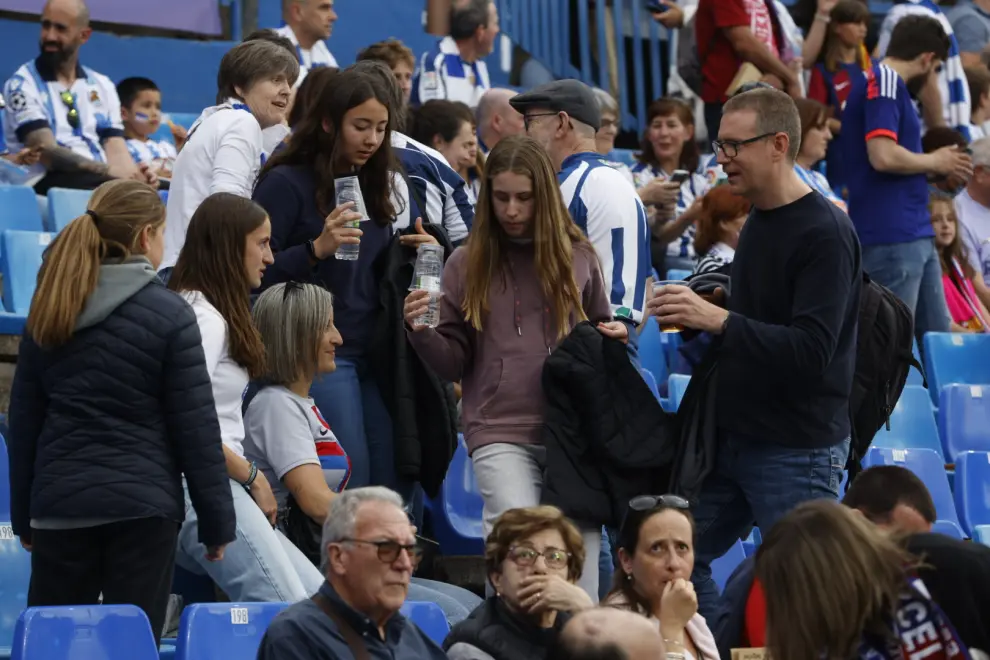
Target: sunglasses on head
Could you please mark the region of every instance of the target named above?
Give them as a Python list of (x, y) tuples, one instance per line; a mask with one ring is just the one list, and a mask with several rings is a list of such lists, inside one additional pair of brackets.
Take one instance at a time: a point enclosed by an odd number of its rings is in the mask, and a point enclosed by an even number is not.
[(629, 526), (637, 520), (643, 520), (642, 514), (658, 510), (675, 509), (673, 510), (687, 511), (691, 508), (688, 500), (678, 495), (670, 494), (662, 495), (642, 495), (634, 497), (628, 502), (628, 509), (619, 530), (619, 536), (620, 542), (631, 538)]

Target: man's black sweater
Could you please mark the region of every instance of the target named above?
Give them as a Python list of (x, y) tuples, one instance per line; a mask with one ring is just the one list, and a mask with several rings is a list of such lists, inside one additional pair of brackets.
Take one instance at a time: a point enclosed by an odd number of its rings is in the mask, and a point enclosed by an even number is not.
[(731, 270), (730, 316), (719, 355), (716, 413), (719, 429), (761, 441), (793, 447), (824, 447), (836, 444), (849, 436), (848, 401), (854, 372), (861, 277), (860, 244), (848, 215), (815, 191), (793, 202), (771, 210), (754, 209), (744, 226)]

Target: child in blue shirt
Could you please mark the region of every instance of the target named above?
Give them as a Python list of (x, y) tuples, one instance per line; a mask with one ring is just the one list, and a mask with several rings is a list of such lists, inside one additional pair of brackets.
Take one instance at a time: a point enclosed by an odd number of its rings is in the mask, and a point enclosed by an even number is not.
[(157, 132), (163, 120), (161, 96), (161, 92), (152, 80), (139, 77), (133, 77), (122, 80), (117, 87), (128, 150), (136, 163), (146, 163), (161, 178), (170, 178), (172, 165), (186, 138), (186, 130), (165, 118), (171, 130), (174, 143), (164, 140), (155, 140), (151, 137)]

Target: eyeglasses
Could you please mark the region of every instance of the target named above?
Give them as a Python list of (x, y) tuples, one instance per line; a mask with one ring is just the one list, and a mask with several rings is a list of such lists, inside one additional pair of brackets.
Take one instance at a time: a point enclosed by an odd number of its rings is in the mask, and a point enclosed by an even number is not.
[(299, 282), (293, 281), (289, 281), (284, 284), (282, 302), (285, 303), (288, 299), (292, 291), (301, 290), (303, 289), (303, 284)]
[(551, 113), (540, 113), (536, 114), (524, 115), (523, 119), (524, 123), (524, 128), (528, 131), (531, 125), (533, 119), (541, 117), (547, 117), (556, 116), (560, 113), (555, 112)]
[(736, 96), (740, 94), (758, 89), (776, 89), (774, 86), (762, 81), (752, 81), (754, 82), (745, 83), (738, 88), (732, 95)]
[(519, 566), (526, 567), (534, 565), (540, 555), (544, 558), (546, 566), (552, 569), (557, 569), (566, 568), (571, 554), (561, 549), (550, 547), (541, 552), (533, 548), (525, 546), (511, 546), (507, 557)]
[(67, 115), (66, 117), (69, 124), (74, 130), (79, 128), (81, 124), (79, 112), (76, 106), (76, 102), (74, 94), (68, 90), (63, 90), (59, 96), (60, 100), (67, 109)]
[(407, 552), (414, 568), (418, 565), (422, 558), (424, 551), (424, 542), (431, 542), (426, 539), (417, 536), (417, 541), (412, 544), (401, 544), (395, 541), (386, 540), (382, 541), (372, 541), (360, 539), (348, 538), (342, 539), (342, 542), (370, 545), (377, 547), (377, 557), (381, 562), (390, 564), (396, 561), (399, 557), (402, 550)]
[(711, 144), (716, 156), (720, 151), (727, 159), (734, 159), (738, 154), (740, 148), (744, 146), (776, 135), (776, 132), (769, 132), (755, 137), (743, 140), (714, 140)]
[(690, 507), (688, 500), (678, 495), (670, 494), (663, 495), (643, 495), (637, 496), (631, 499), (628, 504), (629, 509), (638, 512), (648, 511), (658, 507), (671, 508), (681, 510), (688, 510)]

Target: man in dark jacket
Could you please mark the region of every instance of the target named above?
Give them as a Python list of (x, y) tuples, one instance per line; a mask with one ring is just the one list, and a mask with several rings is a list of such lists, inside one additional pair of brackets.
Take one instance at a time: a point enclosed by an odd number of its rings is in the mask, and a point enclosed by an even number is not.
[(137, 257), (125, 263), (101, 265), (98, 284), (86, 300), (68, 343), (42, 350), (27, 333), (22, 341), (11, 394), (9, 452), (11, 484), (11, 520), (14, 533), (34, 555), (28, 606), (96, 603), (102, 591), (104, 603), (135, 603), (148, 613), (156, 639), (161, 635), (172, 578), (178, 529), (184, 515), (183, 474), (199, 518), (199, 538), (216, 560), (223, 557), (223, 546), (235, 538), (235, 518), (211, 387), (195, 313), (179, 296), (163, 288), (149, 261)]

